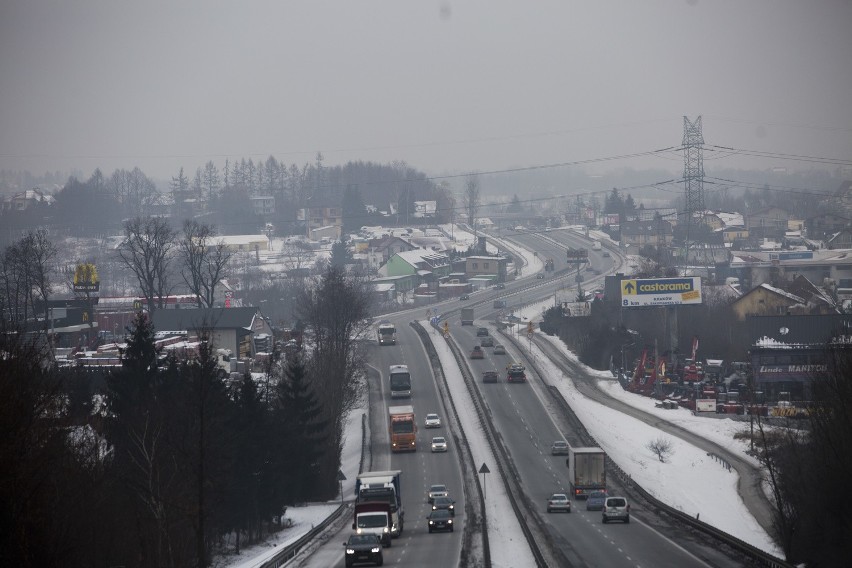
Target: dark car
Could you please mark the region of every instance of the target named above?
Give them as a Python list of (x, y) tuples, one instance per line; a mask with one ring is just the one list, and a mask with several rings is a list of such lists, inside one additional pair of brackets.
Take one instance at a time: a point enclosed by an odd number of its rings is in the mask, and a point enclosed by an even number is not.
[(603, 509), (607, 495), (604, 491), (592, 491), (588, 496), (586, 502), (586, 510), (590, 511), (601, 510)]
[(480, 337), (489, 336), (489, 334), (488, 329), (484, 327), (480, 327), (477, 331), (477, 336)]
[(377, 534), (351, 534), (347, 542), (342, 543), (345, 547), (345, 566), (350, 567), (357, 563), (371, 563), (379, 566), (383, 566), (382, 544)]
[(495, 382), (493, 383), (499, 382), (499, 375), (497, 371), (493, 370), (485, 371), (484, 370), (482, 379), (484, 383), (490, 383)]
[(430, 533), (437, 531), (447, 531), (454, 532), (453, 518), (448, 510), (433, 510), (428, 517), (428, 528)]
[(486, 336), (481, 339), (480, 345), (483, 347), (492, 347), (494, 346), (494, 342), (493, 337), (489, 336)]
[(459, 299), (462, 300), (469, 300), (469, 295), (467, 294), (462, 294)]
[(432, 511), (441, 510), (448, 510), (451, 516), (455, 516), (455, 511), (454, 507), (455, 501), (448, 497), (437, 497), (433, 500), (432, 507)]
[(501, 282), (502, 283), (498, 283), (495, 285), (495, 289), (505, 289), (505, 284)]
[(484, 352), (481, 347), (482, 346), (476, 345), (472, 350), (470, 356), (471, 359), (484, 359)]
[(536, 276), (537, 279), (544, 279), (545, 277), (546, 276), (542, 273), (538, 273)]

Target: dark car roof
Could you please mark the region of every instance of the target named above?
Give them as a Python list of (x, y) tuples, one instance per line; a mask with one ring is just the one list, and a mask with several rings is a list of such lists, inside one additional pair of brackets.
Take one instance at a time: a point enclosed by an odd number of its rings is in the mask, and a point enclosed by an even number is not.
[(441, 517), (450, 518), (450, 514), (449, 511), (442, 509), (436, 509), (438, 510), (434, 510), (430, 513), (429, 518), (437, 518)]
[(435, 503), (440, 503), (445, 502), (452, 503), (452, 499), (448, 497), (442, 497), (436, 497), (434, 500)]

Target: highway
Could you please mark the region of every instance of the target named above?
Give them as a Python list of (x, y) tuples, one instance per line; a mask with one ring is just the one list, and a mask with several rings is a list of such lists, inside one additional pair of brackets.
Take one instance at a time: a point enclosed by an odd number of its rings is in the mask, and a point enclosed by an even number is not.
[[(475, 377), (481, 377), (483, 370), (495, 369), (500, 373), (501, 383), (477, 384), (504, 445), (510, 453), (515, 471), (533, 511), (544, 518), (550, 544), (569, 566), (659, 567), (730, 566), (737, 562), (693, 535), (660, 519), (657, 513), (633, 506), (630, 524), (602, 524), (599, 512), (586, 512), (583, 501), (574, 501), (572, 514), (546, 514), (545, 501), (552, 492), (569, 492), (564, 456), (550, 456), (550, 444), (560, 438), (577, 445), (579, 439), (528, 364), (528, 383), (506, 384), (506, 364), (513, 359), (523, 361), (523, 352), (506, 342), (489, 322), (497, 315), (491, 304), (495, 298), (505, 298), (510, 306), (536, 301), (544, 297), (569, 294), (576, 285), (576, 265), (567, 265), (564, 246), (589, 248), (590, 242), (569, 231), (550, 231), (546, 235), (520, 234), (514, 240), (554, 261), (557, 276), (548, 275), (544, 280), (528, 279), (509, 284), (505, 290), (489, 290), (473, 294), (470, 301), (450, 301), (439, 305), (449, 316), (452, 337), (466, 353), (480, 342), (475, 333), (480, 324), (488, 327), (496, 342), (507, 345), (508, 355), (494, 355), (491, 348), (485, 347), (486, 359), (467, 361)], [(370, 348), (370, 363), (381, 373), (382, 381), (371, 381), (370, 388), (373, 469), (401, 469), (406, 520), (404, 533), (385, 553), (385, 562), (391, 565), (422, 566), (450, 566), (459, 564), (462, 543), (460, 530), (464, 525), (462, 475), (452, 442), (449, 454), (431, 454), (427, 447), (432, 434), (446, 433), (446, 422), (441, 432), (421, 427), (426, 412), (436, 412), (446, 421), (447, 412), (439, 398), (426, 356), (415, 333), (407, 326), (408, 317), (421, 317), (420, 308), (387, 319), (397, 324), (398, 345)], [(391, 401), (386, 391), (387, 369), (392, 364), (407, 364), (413, 373), (413, 405), (418, 418), (418, 453), (389, 454), (386, 420), (388, 405), (409, 403), (403, 400)], [(452, 534), (428, 534), (424, 520), (427, 513), (425, 491), (430, 483), (446, 483), (457, 502), (458, 530)], [(589, 269), (582, 267), (584, 290), (603, 286), (603, 275), (620, 267), (620, 257), (604, 258), (601, 251), (589, 251)], [(304, 566), (343, 566), (342, 542), (349, 531), (345, 530), (315, 553)], [(459, 326), (458, 307), (475, 306), (477, 321), (474, 326)], [(609, 480), (611, 494), (621, 491), (612, 475)]]

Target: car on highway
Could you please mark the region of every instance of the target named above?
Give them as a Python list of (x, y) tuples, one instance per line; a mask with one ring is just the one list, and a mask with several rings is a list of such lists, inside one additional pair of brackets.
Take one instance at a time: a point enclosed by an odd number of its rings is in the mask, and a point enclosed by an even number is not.
[(630, 520), (630, 507), (627, 502), (626, 498), (618, 496), (606, 497), (602, 510), (602, 521), (604, 524), (612, 520), (619, 520), (629, 524)]
[(345, 550), (344, 558), (346, 567), (350, 567), (358, 563), (370, 563), (379, 566), (383, 566), (383, 561), (382, 544), (377, 534), (354, 534), (350, 535), (347, 541), (343, 543)]
[(501, 344), (494, 344), (494, 348), (493, 353), (496, 355), (505, 355), (506, 353), (505, 347)]
[(458, 298), (461, 300), (468, 300), (470, 299), (468, 294), (463, 294)]
[(471, 359), (484, 359), (484, 351), (483, 351), (481, 346), (480, 345), (476, 345), (472, 350), (470, 356)]
[(607, 496), (606, 492), (602, 491), (594, 491), (588, 494), (586, 501), (586, 511), (593, 511), (602, 510)]
[(425, 418), (425, 428), (441, 428), (441, 420), (438, 414), (432, 413), (428, 413)]
[(571, 503), (566, 494), (558, 493), (554, 493), (549, 498), (547, 502), (547, 512), (549, 513), (559, 511), (570, 513), (571, 511)]
[(507, 382), (526, 382), (525, 370), (524, 366), (518, 363), (512, 363), (507, 366)]
[(447, 443), (446, 438), (442, 437), (433, 437), (431, 443), (431, 450), (434, 454), (434, 452), (448, 452), (448, 447)]
[(427, 501), (431, 504), (436, 497), (448, 497), (449, 495), (446, 485), (440, 484), (435, 484), (430, 486), (427, 495)]
[(482, 379), (483, 383), (494, 383), (499, 382), (499, 373), (495, 370), (487, 370), (489, 371), (484, 371), (482, 375)]
[(450, 512), (451, 516), (455, 516), (455, 511), (454, 507), (455, 501), (448, 497), (437, 497), (433, 500), (432, 507), (431, 507), (433, 511), (438, 510), (446, 510)]
[(602, 255), (605, 258), (611, 258), (611, 254), (608, 252), (603, 252)]
[(505, 289), (505, 284), (501, 282), (495, 285), (495, 289)]
[(446, 531), (453, 532), (454, 528), (452, 515), (446, 510), (436, 510), (431, 512), (427, 518), (428, 520), (428, 529), (430, 533), (437, 531)]
[(489, 336), (486, 336), (481, 339), (480, 345), (483, 347), (492, 347), (494, 346), (494, 342), (493, 337)]
[(570, 446), (566, 441), (562, 440), (554, 441), (551, 447), (551, 454), (555, 456), (558, 455), (568, 455)]
[(478, 337), (482, 337), (489, 336), (489, 333), (487, 328), (483, 327), (479, 327), (476, 334)]
[(538, 273), (536, 276), (537, 279), (544, 279), (545, 277), (544, 273)]

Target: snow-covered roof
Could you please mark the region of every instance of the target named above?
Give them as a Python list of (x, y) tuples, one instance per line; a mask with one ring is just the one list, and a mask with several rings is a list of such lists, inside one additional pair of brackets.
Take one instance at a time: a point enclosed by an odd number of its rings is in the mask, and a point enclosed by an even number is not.
[(795, 302), (803, 304), (803, 305), (807, 303), (804, 299), (794, 294), (788, 292), (782, 289), (764, 283), (758, 286), (767, 290), (788, 298), (789, 299)]

